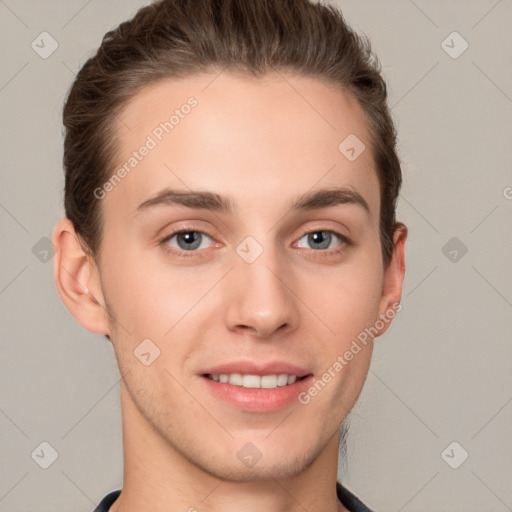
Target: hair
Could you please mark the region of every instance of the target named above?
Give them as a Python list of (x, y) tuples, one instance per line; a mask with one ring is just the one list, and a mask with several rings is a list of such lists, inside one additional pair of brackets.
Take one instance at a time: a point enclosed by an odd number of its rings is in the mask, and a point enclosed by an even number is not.
[(380, 205), (379, 228), (383, 262), (386, 267), (391, 259), (394, 232), (399, 225), (396, 221), (396, 205), (402, 179), (400, 162), (396, 152), (396, 130), (387, 105), (387, 86), (381, 75), (381, 67), (366, 36), (358, 35), (347, 25), (341, 12), (334, 7), (304, 0), (160, 0), (138, 10), (134, 17), (105, 34), (98, 50), (81, 68), (69, 90), (63, 110), (65, 190), (64, 204), (66, 213), (88, 253), (95, 257), (99, 254), (102, 235), (101, 203), (93, 192), (108, 180), (114, 172), (118, 115), (127, 104), (142, 88), (164, 79), (178, 79), (200, 73), (226, 70), (245, 76), (258, 78), (275, 71), (285, 71), (322, 80), (354, 96), (365, 113), (374, 163), (380, 186)]

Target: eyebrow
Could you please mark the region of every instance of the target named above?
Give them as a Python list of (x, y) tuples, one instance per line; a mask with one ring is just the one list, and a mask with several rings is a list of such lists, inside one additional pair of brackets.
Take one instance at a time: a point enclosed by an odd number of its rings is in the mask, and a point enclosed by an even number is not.
[[(142, 203), (135, 209), (135, 214), (160, 206), (180, 205), (192, 209), (201, 209), (219, 213), (232, 214), (235, 210), (235, 204), (228, 198), (213, 192), (205, 191), (188, 191), (169, 189), (165, 189)], [(361, 194), (351, 188), (341, 187), (320, 190), (303, 194), (296, 198), (291, 207), (291, 211), (310, 210), (348, 204), (360, 206), (369, 214), (370, 210), (368, 203)]]

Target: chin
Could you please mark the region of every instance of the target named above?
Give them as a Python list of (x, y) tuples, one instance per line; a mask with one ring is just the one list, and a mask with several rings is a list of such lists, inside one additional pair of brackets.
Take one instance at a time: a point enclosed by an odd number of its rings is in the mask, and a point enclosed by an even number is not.
[(208, 460), (191, 460), (191, 462), (207, 473), (216, 478), (233, 482), (245, 483), (252, 482), (267, 482), (295, 477), (309, 467), (317, 457), (320, 451), (320, 446), (318, 450), (313, 450), (309, 453), (289, 453), (286, 457), (281, 454), (272, 453), (270, 457), (262, 454), (258, 460), (254, 459), (245, 463), (240, 460), (236, 452), (233, 457), (225, 457), (225, 451), (223, 456)]

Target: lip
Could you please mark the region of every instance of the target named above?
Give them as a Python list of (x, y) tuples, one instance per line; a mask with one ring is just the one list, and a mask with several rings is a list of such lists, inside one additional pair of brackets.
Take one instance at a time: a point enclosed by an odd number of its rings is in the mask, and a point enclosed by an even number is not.
[(226, 402), (238, 410), (255, 413), (268, 413), (282, 409), (293, 403), (298, 404), (298, 395), (303, 392), (311, 386), (313, 381), (313, 375), (311, 374), (291, 384), (271, 389), (257, 388), (246, 388), (239, 386), (214, 381), (205, 376), (201, 376), (201, 380), (204, 384), (207, 391), (213, 398)]
[[(259, 364), (248, 361), (240, 361), (211, 367), (201, 372), (200, 376), (208, 394), (214, 398), (230, 405), (238, 410), (257, 413), (266, 413), (276, 411), (294, 403), (298, 403), (298, 394), (310, 387), (313, 380), (313, 374), (298, 366), (288, 363), (278, 361), (265, 364)], [(304, 377), (291, 384), (271, 389), (259, 388), (246, 388), (226, 383), (217, 382), (210, 379), (206, 375), (228, 374), (237, 373), (252, 375), (261, 375), (286, 374)]]
[(211, 367), (201, 371), (200, 375), (212, 374), (210, 375), (239, 373), (247, 375), (257, 375), (261, 376), (265, 375), (282, 374), (295, 375), (298, 377), (303, 377), (310, 374), (310, 372), (304, 368), (282, 361), (275, 361), (267, 363), (256, 363), (253, 361), (237, 361), (235, 362), (227, 363)]

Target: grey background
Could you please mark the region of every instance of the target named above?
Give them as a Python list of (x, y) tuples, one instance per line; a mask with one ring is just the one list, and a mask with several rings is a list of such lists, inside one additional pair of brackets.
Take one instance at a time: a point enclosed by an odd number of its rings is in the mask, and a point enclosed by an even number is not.
[[(376, 341), (374, 357), (363, 393), (352, 413), (346, 464), (340, 464), (340, 479), (377, 512), (405, 511), (512, 511), (512, 352), (511, 337), (512, 275), (510, 268), (512, 221), (512, 1), (345, 0), (338, 2), (353, 27), (370, 36), (390, 86), (390, 101), (398, 128), (404, 177), (398, 216), (409, 228), (403, 307), (389, 331)], [(132, 15), (144, 3), (136, 0), (46, 0), (0, 0), (2, 147), (0, 218), (2, 241), (0, 280), (1, 339), (0, 376), (0, 512), (91, 511), (105, 494), (122, 486), (122, 452), (118, 371), (111, 345), (102, 337), (84, 331), (62, 305), (53, 284), (52, 261), (45, 253), (55, 222), (63, 215), (61, 113), (63, 100), (74, 74), (99, 44), (104, 33)], [(43, 59), (30, 46), (46, 30), (60, 45), (50, 57)], [(46, 441), (59, 453), (50, 468), (42, 470), (39, 444)], [(464, 42), (450, 33), (457, 31), (470, 46), (455, 59)], [(470, 455), (456, 470), (449, 466), (460, 463), (464, 449)]]

